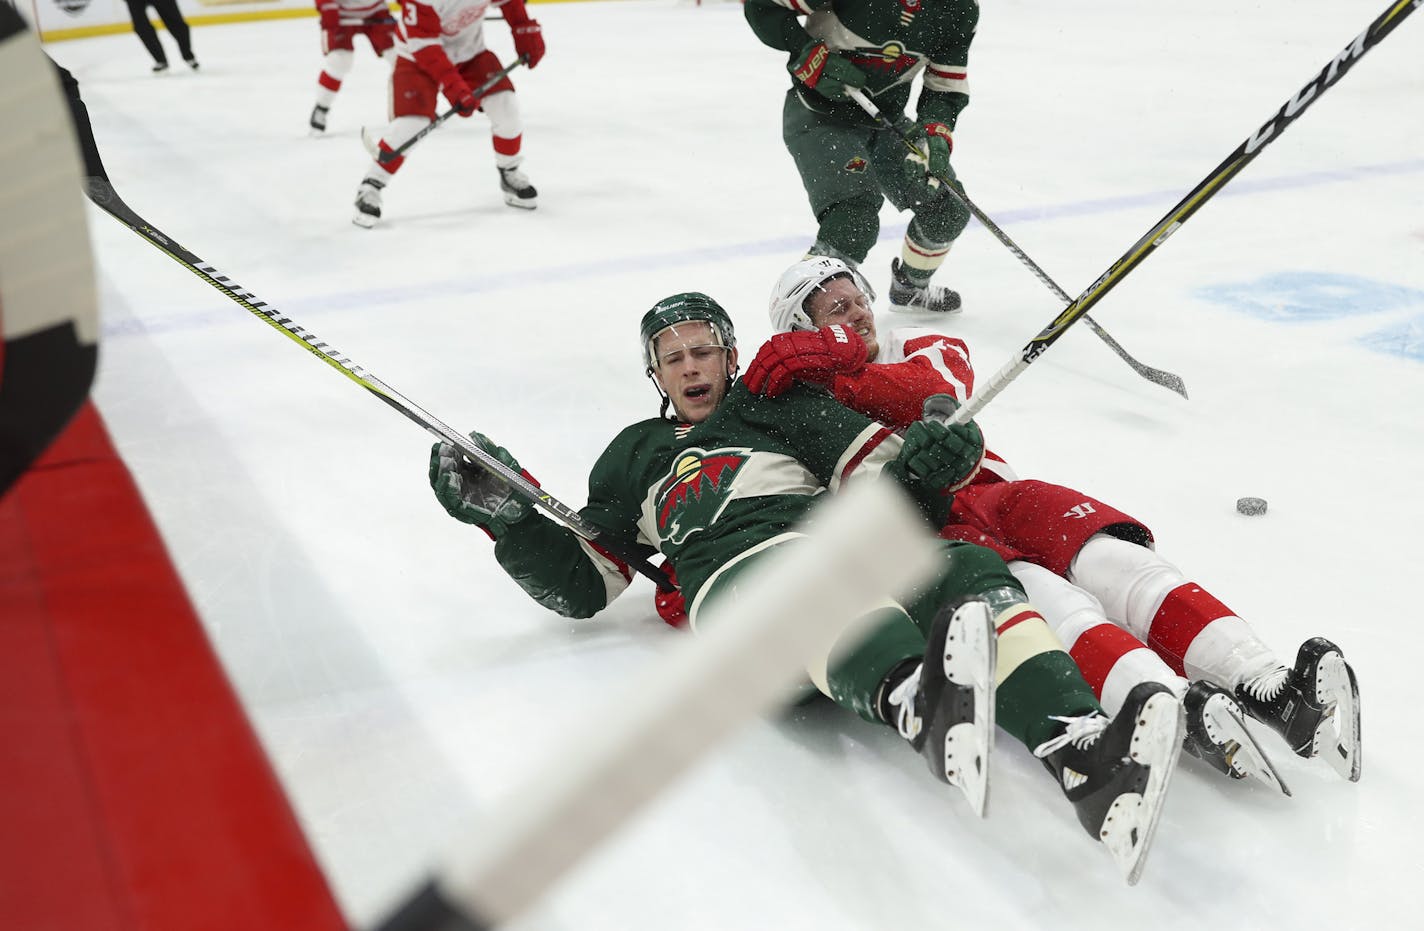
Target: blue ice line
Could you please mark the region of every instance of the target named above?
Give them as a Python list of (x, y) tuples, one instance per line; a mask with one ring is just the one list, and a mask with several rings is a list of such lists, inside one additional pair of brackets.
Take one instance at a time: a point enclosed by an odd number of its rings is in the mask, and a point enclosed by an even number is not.
[[(812, 235), (808, 224), (807, 234), (624, 258), (571, 264), (535, 270), (542, 281), (577, 281), (619, 275), (651, 268), (669, 268), (716, 261), (760, 257), (774, 252), (798, 253), (809, 246)], [(526, 285), (532, 270), (527, 269), (471, 278), (449, 279), (418, 286), (357, 291), (295, 301), (302, 315), (339, 311), (348, 315), (354, 310), (411, 301), (492, 292)], [(1218, 195), (1237, 197), (1424, 171), (1424, 159), (1410, 159), (1257, 180), (1236, 181)], [(1014, 209), (988, 215), (998, 226), (1103, 214), (1181, 198), (1186, 193), (1173, 189), (1115, 197), (1090, 199), (1067, 203)], [(106, 339), (162, 334), (222, 325), (234, 318), (229, 304), (193, 311), (184, 311), (149, 320), (131, 319), (105, 323), (102, 332)], [(907, 223), (883, 225), (877, 241), (896, 240), (903, 236)], [(220, 272), (234, 277), (233, 270), (219, 267)]]

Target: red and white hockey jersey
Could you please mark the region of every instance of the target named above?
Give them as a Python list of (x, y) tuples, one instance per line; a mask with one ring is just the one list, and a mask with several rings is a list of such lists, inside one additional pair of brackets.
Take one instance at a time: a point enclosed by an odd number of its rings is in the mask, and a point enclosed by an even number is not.
[(499, 8), (512, 0), (402, 0), (400, 27), (404, 46), (400, 53), (402, 57), (413, 60), (422, 49), (438, 46), (444, 51), (451, 62), (458, 66), (486, 50), (483, 32), (483, 25), (486, 14), (491, 8)]
[[(842, 403), (898, 430), (921, 418), (924, 399), (934, 394), (949, 393), (962, 403), (973, 394), (974, 373), (968, 348), (963, 340), (919, 328), (901, 328), (890, 332), (873, 363), (853, 376), (838, 375), (831, 386), (835, 396)], [(1003, 458), (988, 449), (975, 483), (1018, 480), (1018, 476)]]

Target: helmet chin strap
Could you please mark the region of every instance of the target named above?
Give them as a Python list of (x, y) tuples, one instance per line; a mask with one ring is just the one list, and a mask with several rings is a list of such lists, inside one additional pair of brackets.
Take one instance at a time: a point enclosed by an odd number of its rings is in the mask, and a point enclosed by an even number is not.
[(645, 369), (645, 374), (653, 384), (661, 399), (659, 418), (674, 422), (678, 422), (675, 417), (668, 417), (668, 411), (671, 404), (670, 396), (666, 393), (655, 375), (652, 368)]

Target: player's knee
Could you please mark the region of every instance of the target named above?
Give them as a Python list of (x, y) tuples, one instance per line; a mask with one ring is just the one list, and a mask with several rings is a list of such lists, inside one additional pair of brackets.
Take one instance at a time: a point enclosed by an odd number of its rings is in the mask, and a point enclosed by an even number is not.
[(387, 144), (396, 149), (405, 142), (412, 138), (431, 123), (431, 119), (427, 117), (418, 115), (399, 116), (391, 121), (384, 134), (384, 138)]
[(879, 232), (879, 213), (881, 199), (878, 195), (865, 194), (852, 197), (834, 204), (820, 214), (817, 241), (829, 245), (843, 254), (849, 256), (857, 263), (862, 262), (875, 243)]
[(987, 548), (968, 544), (951, 545), (949, 552), (951, 572), (957, 587), (966, 593), (972, 595), (998, 588), (1006, 587), (1022, 591), (1024, 587), (1013, 575), (1006, 563), (996, 552)]
[(490, 120), (495, 135), (506, 137), (518, 136), (523, 132), (516, 95), (513, 91), (500, 91), (481, 98), (481, 106)]
[(949, 242), (957, 238), (965, 229), (970, 219), (970, 212), (961, 201), (946, 192), (934, 200), (921, 206), (916, 209), (914, 222), (926, 240), (934, 242)]
[(324, 58), (323, 69), (328, 75), (338, 79), (344, 78), (352, 69), (354, 60), (353, 51), (342, 49), (328, 51)]

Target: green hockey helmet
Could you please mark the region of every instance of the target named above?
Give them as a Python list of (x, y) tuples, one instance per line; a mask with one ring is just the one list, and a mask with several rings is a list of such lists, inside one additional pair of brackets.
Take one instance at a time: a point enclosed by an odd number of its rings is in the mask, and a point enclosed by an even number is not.
[(726, 311), (711, 297), (701, 292), (684, 292), (667, 297), (656, 303), (643, 317), (640, 324), (640, 334), (645, 368), (650, 374), (655, 368), (654, 341), (659, 334), (670, 327), (686, 322), (707, 322), (720, 346), (730, 350), (736, 345), (733, 325)]

